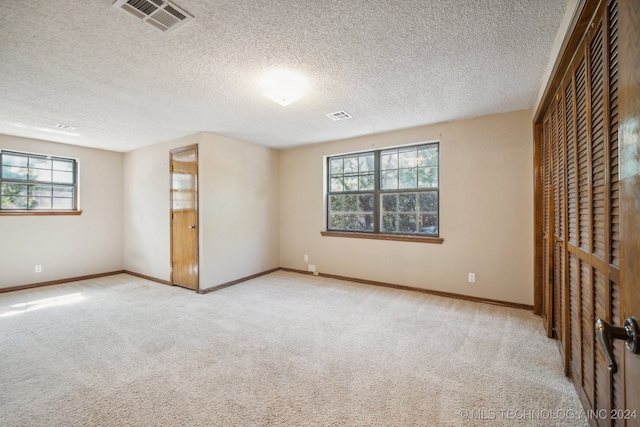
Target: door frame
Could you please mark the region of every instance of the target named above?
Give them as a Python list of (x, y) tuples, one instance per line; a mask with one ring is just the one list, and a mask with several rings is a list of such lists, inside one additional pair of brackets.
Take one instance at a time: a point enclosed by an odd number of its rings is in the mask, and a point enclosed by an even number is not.
[[(621, 245), (622, 319), (629, 317), (640, 319), (640, 210), (637, 199), (640, 184), (640, 43), (622, 43), (618, 51), (619, 69), (619, 115), (620, 125), (619, 129), (621, 213)], [(640, 355), (623, 350), (624, 361), (617, 361), (625, 366), (625, 404), (628, 410), (640, 410), (640, 383), (638, 375), (640, 371)], [(640, 35), (640, 27), (637, 22), (640, 17), (640, 4), (635, 0), (618, 0), (619, 34), (627, 40), (637, 40)], [(627, 420), (627, 427), (640, 426), (640, 413), (637, 419)]]
[(195, 149), (196, 157), (196, 187), (195, 191), (196, 197), (196, 203), (195, 208), (196, 214), (195, 223), (197, 232), (196, 237), (196, 256), (195, 263), (197, 267), (196, 278), (196, 287), (195, 291), (199, 293), (200, 287), (200, 278), (199, 261), (200, 245), (199, 204), (199, 187), (199, 153), (198, 144), (193, 144), (191, 145), (170, 150), (169, 155), (169, 179), (170, 207), (169, 212), (170, 254), (170, 281), (172, 286), (176, 286), (174, 282), (173, 249), (174, 249), (173, 226), (173, 162), (173, 155), (179, 153)]

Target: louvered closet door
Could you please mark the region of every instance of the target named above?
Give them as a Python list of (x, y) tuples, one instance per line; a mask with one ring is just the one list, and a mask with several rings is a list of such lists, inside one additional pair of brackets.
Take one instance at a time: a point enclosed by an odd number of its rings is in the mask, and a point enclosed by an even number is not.
[[(610, 1), (601, 5), (584, 41), (578, 51), (543, 121), (541, 170), (544, 186), (543, 217), (545, 244), (543, 251), (543, 274), (551, 274), (542, 284), (549, 287), (543, 293), (552, 300), (543, 299), (544, 319), (551, 319), (553, 334), (557, 339), (567, 369), (574, 381), (585, 407), (595, 409), (623, 409), (624, 373), (621, 368), (614, 376), (608, 371), (603, 351), (595, 341), (594, 320), (601, 318), (615, 325), (621, 325), (620, 288), (620, 204), (618, 166), (618, 124), (617, 1)], [(618, 362), (624, 359), (623, 343), (615, 341), (614, 353)], [(617, 425), (615, 419), (597, 420), (598, 425)]]

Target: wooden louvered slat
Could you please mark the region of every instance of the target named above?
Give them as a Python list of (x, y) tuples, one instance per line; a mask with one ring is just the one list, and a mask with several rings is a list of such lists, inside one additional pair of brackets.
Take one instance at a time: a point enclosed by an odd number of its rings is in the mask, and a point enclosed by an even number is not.
[(602, 46), (603, 42), (602, 26), (598, 25), (593, 38), (590, 43), (590, 84), (591, 90), (590, 94), (591, 104), (591, 158), (592, 180), (592, 230), (593, 242), (592, 253), (604, 260), (605, 248), (605, 178), (604, 127), (603, 52)]
[(571, 360), (575, 374), (581, 381), (582, 373), (581, 347), (580, 343), (581, 339), (580, 322), (580, 299), (579, 278), (580, 262), (574, 253), (569, 253), (569, 286), (570, 308), (570, 320)]
[(580, 267), (581, 297), (581, 322), (582, 338), (581, 342), (582, 348), (582, 385), (592, 406), (594, 402), (594, 339), (593, 300), (593, 289), (591, 279), (591, 268), (588, 263), (582, 262)]
[[(594, 404), (597, 408), (610, 409), (610, 393), (609, 374), (603, 350), (597, 343), (594, 336), (595, 375), (594, 378), (595, 400)], [(594, 268), (593, 275), (594, 318), (607, 320), (609, 311), (607, 302), (608, 284), (605, 275)]]
[(613, 1), (609, 5), (609, 99), (610, 141), (610, 169), (609, 173), (610, 185), (610, 204), (609, 208), (610, 218), (610, 263), (616, 266), (620, 266), (620, 195), (619, 172), (618, 142), (618, 55), (617, 2)]
[(589, 170), (588, 157), (587, 134), (586, 93), (586, 70), (584, 58), (581, 59), (575, 71), (576, 91), (576, 119), (577, 141), (578, 177), (578, 228), (579, 232), (578, 241), (580, 247), (585, 250), (589, 250), (589, 227), (590, 223), (589, 212)]

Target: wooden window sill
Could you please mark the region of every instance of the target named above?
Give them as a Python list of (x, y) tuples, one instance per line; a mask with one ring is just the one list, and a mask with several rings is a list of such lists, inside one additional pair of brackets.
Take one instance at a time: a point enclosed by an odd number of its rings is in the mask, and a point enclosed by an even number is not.
[(12, 210), (10, 211), (0, 211), (0, 216), (78, 216), (82, 214), (83, 210), (73, 211), (45, 211), (23, 210)]
[(337, 237), (356, 238), (380, 240), (397, 241), (414, 242), (421, 243), (442, 244), (444, 240), (443, 238), (436, 237), (403, 235), (385, 234), (364, 233), (358, 232), (323, 231), (322, 230), (321, 235), (327, 237)]

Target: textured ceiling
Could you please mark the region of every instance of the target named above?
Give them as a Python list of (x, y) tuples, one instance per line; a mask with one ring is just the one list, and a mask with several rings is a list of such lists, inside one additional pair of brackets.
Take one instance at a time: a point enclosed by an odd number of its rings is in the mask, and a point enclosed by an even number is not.
[[(342, 1), (312, 0), (180, 0), (175, 2), (195, 16), (195, 20), (167, 35), (110, 6), (113, 0), (0, 0), (0, 133), (120, 151), (127, 151), (201, 131), (206, 131), (276, 148), (283, 148), (533, 107), (557, 32), (567, 6), (567, 0), (360, 0)], [(258, 83), (262, 72), (283, 66), (307, 75), (311, 85), (308, 95), (285, 108), (262, 96)], [(335, 123), (326, 114), (344, 109), (355, 118)], [(74, 131), (56, 130), (57, 122), (78, 126)]]

